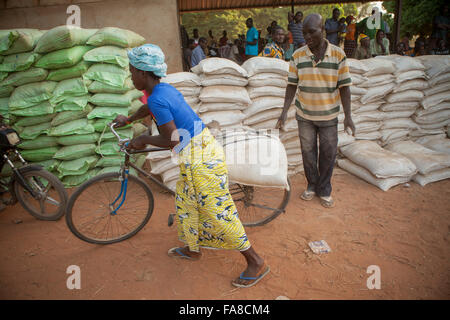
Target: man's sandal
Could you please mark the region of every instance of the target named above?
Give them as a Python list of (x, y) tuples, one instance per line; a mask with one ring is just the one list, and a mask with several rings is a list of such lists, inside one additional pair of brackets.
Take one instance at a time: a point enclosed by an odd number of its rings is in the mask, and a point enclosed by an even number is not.
[(301, 199), (307, 201), (309, 201), (313, 199), (315, 195), (315, 192), (313, 191), (305, 190), (300, 196)]
[(327, 197), (321, 197), (320, 200), (321, 205), (326, 208), (333, 208), (335, 205), (334, 201), (331, 196)]

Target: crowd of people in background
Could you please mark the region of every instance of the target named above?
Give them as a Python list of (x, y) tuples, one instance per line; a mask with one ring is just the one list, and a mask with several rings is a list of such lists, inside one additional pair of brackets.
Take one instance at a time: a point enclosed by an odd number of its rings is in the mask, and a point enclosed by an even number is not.
[[(383, 19), (382, 13), (374, 9), (372, 15), (357, 22), (354, 16), (341, 17), (341, 13), (338, 8), (334, 8), (330, 18), (326, 19), (324, 25), (326, 39), (332, 44), (342, 48), (348, 58), (366, 59), (381, 55), (396, 54), (406, 56), (437, 55), (444, 55), (449, 54), (448, 41), (448, 31), (450, 24), (448, 16), (448, 5), (445, 4), (438, 15), (433, 20), (433, 31), (427, 38), (423, 32), (415, 40), (414, 47), (411, 47), (412, 35), (408, 33), (394, 45), (389, 24)], [(262, 37), (262, 30), (257, 30), (251, 17), (246, 20), (247, 33), (238, 35), (237, 39), (229, 40), (227, 31), (223, 30), (221, 37), (217, 40), (212, 31), (208, 29), (208, 36), (200, 37), (198, 29), (193, 29), (191, 39), (183, 26), (181, 32), (183, 47), (183, 56), (184, 70), (188, 71), (202, 60), (208, 57), (220, 57), (232, 60), (239, 64), (254, 56), (265, 56), (289, 61), (294, 51), (306, 44), (303, 34), (303, 13), (299, 11), (295, 13), (289, 11), (287, 19), (288, 25), (286, 30), (279, 25), (277, 21), (273, 21), (266, 29), (266, 38)], [(374, 20), (374, 15), (379, 15), (378, 23), (373, 28), (369, 20)]]

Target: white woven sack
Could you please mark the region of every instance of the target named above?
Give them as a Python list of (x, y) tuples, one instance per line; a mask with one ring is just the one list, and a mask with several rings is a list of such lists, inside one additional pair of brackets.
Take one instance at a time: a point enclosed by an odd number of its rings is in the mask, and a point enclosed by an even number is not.
[(363, 132), (359, 132), (358, 129), (355, 134), (355, 139), (358, 140), (366, 140), (373, 141), (378, 140), (381, 138), (381, 134), (380, 131)]
[(292, 166), (298, 166), (303, 164), (302, 157), (297, 154), (290, 154), (292, 155), (288, 155), (287, 158), (288, 164)]
[(438, 93), (445, 92), (449, 95), (450, 95), (450, 82), (446, 82), (448, 83), (442, 83), (429, 88), (425, 90), (424, 91), (424, 95), (427, 96), (431, 96)]
[(243, 112), (248, 116), (250, 116), (259, 112), (274, 108), (283, 108), (284, 104), (284, 98), (278, 97), (266, 96), (268, 97), (260, 97), (252, 100), (252, 101), (251, 105), (246, 108)]
[[(299, 158), (303, 157), (301, 155), (301, 149), (300, 147), (286, 148), (286, 146), (285, 145), (286, 151), (286, 153), (288, 157), (293, 155), (299, 157)], [(289, 162), (288, 163), (289, 165)]]
[(422, 144), (421, 142), (416, 140), (415, 142), (420, 144), (429, 149), (439, 152), (443, 153), (450, 154), (450, 139), (440, 136), (435, 136), (434, 139), (428, 139), (428, 141), (424, 141)]
[[(368, 78), (360, 74), (355, 73), (351, 73), (351, 77), (352, 83), (354, 86), (358, 86), (364, 83), (364, 82), (368, 81)], [(350, 60), (349, 58), (348, 61)]]
[(376, 75), (368, 77), (368, 81), (365, 82), (360, 85), (359, 86), (363, 88), (369, 88), (378, 85), (382, 85), (390, 83), (394, 81), (395, 77), (391, 74), (378, 74), (380, 75)]
[(239, 110), (243, 110), (247, 107), (246, 106), (236, 103), (221, 103), (217, 102), (219, 103), (200, 103), (200, 104), (198, 109), (200, 113), (202, 113), (210, 111), (220, 111)]
[(409, 129), (382, 129), (381, 131), (380, 129), (381, 136), (380, 140), (384, 143), (386, 144), (398, 139), (405, 138), (407, 137), (410, 131)]
[(384, 148), (403, 155), (409, 159), (414, 163), (421, 174), (425, 175), (433, 171), (441, 169), (450, 167), (450, 155), (432, 150), (412, 141), (399, 141), (401, 142), (391, 143)]
[(245, 116), (241, 111), (237, 110), (230, 110), (228, 111), (211, 111), (204, 113), (200, 114), (200, 117), (205, 124), (208, 124), (214, 121), (217, 121), (220, 125), (221, 126), (227, 126), (238, 123), (241, 123)]
[(179, 177), (180, 171), (180, 170), (179, 166), (176, 166), (162, 173), (161, 176), (164, 183), (175, 179)]
[(446, 73), (444, 73), (437, 76), (433, 78), (428, 81), (430, 86), (434, 86), (439, 84), (444, 83), (450, 82), (450, 72)]
[(373, 87), (374, 88), (369, 88), (366, 94), (361, 97), (361, 103), (365, 104), (376, 100), (384, 97), (388, 94), (394, 89), (395, 85), (395, 83), (390, 83), (385, 85)]
[(384, 120), (391, 119), (403, 118), (407, 118), (411, 116), (415, 113), (415, 109), (411, 109), (413, 110), (398, 111), (384, 112)]
[(388, 190), (394, 186), (410, 181), (411, 177), (392, 177), (383, 179), (379, 179), (373, 176), (369, 171), (347, 159), (337, 159), (338, 166), (346, 171), (379, 188), (384, 191)]
[(178, 181), (178, 178), (175, 178), (171, 180), (164, 183), (166, 187), (167, 187), (171, 190), (175, 192), (176, 190), (176, 185)]
[[(446, 134), (444, 133), (440, 133), (438, 134), (432, 135), (428, 135), (417, 138), (413, 138), (413, 141), (422, 145), (424, 145), (433, 140), (441, 140), (446, 138)], [(433, 150), (435, 149), (429, 148)]]
[(415, 79), (411, 80), (405, 81), (396, 86), (393, 91), (395, 93), (404, 91), (409, 90), (418, 90), (422, 91), (428, 88), (429, 84), (426, 80), (422, 79)]
[(395, 69), (396, 67), (395, 73), (397, 74), (410, 71), (413, 70), (425, 70), (425, 66), (420, 62), (420, 60), (410, 57), (406, 56), (397, 56), (394, 58), (395, 64)]
[(205, 87), (201, 90), (199, 98), (203, 102), (213, 103), (214, 102), (227, 103), (225, 102), (234, 103), (239, 103), (245, 105), (251, 104), (251, 100), (246, 89), (244, 87), (228, 86), (208, 86), (210, 87)]
[(248, 94), (250, 98), (251, 99), (255, 99), (259, 97), (267, 96), (274, 97), (283, 97), (284, 99), (286, 90), (287, 89), (283, 88), (274, 86), (266, 86), (264, 87), (248, 87)]
[(200, 98), (199, 100), (198, 96), (187, 96), (189, 97), (185, 97), (185, 99), (186, 103), (188, 103), (192, 108), (192, 106), (198, 104), (200, 102)]
[[(364, 122), (356, 124), (355, 123), (356, 131), (358, 134), (370, 132), (377, 131), (381, 128), (382, 124), (382, 122), (381, 121), (377, 122), (373, 121), (374, 122)], [(338, 132), (340, 132), (344, 131), (344, 127), (343, 123), (338, 123)]]
[[(288, 119), (285, 124), (282, 130), (286, 132), (294, 130), (298, 132), (298, 121), (294, 118), (290, 119)], [(276, 122), (275, 123), (276, 125)]]
[(249, 132), (247, 133), (234, 133), (226, 138), (221, 140), (224, 149), (229, 176), (229, 180), (235, 182), (242, 184), (256, 186), (278, 187), (288, 189), (287, 174), (287, 168), (288, 164), (285, 149), (280, 140), (275, 136), (259, 134)]
[(426, 55), (424, 56), (420, 56), (415, 58), (422, 62), (426, 69), (427, 76), (431, 79), (440, 75), (445, 74), (450, 72), (450, 55)]
[(381, 102), (373, 102), (363, 105), (361, 104), (359, 108), (358, 106), (360, 105), (356, 105), (357, 108), (354, 109), (353, 103), (352, 105), (352, 110), (354, 114), (356, 114), (374, 111), (378, 110), (381, 104)]
[(367, 89), (366, 89), (362, 87), (358, 87), (353, 85), (351, 86), (350, 87), (350, 91), (352, 95), (363, 95), (367, 93)]
[(410, 102), (406, 102), (388, 103), (381, 105), (379, 109), (381, 111), (387, 112), (398, 111), (404, 111), (415, 110), (420, 106), (420, 102), (418, 101), (412, 101)]
[(389, 103), (403, 102), (414, 101), (420, 101), (422, 100), (424, 96), (422, 91), (416, 90), (407, 90), (401, 92), (393, 93), (389, 94), (386, 98), (386, 101)]
[(177, 90), (185, 97), (198, 97), (202, 89), (201, 87), (178, 87)]
[(356, 164), (362, 166), (377, 178), (400, 177), (409, 177), (416, 173), (417, 169), (413, 162), (404, 156), (398, 154), (384, 149), (376, 143), (372, 141), (356, 141), (356, 142), (340, 148), (340, 152), (347, 158)]
[(426, 175), (418, 174), (414, 175), (412, 179), (412, 180), (419, 184), (419, 185), (424, 186), (430, 183), (448, 179), (450, 178), (450, 168), (443, 168), (445, 169), (436, 170)]
[(275, 87), (286, 88), (287, 86), (287, 80), (285, 79), (274, 78), (272, 79), (252, 79), (253, 77), (248, 80), (249, 87), (261, 87), (270, 86)]
[(179, 73), (175, 73), (167, 74), (167, 76), (161, 79), (161, 82), (166, 83), (168, 83), (176, 87), (193, 87), (200, 86), (201, 82), (199, 76), (191, 72), (177, 72)]
[(399, 118), (395, 119), (388, 119), (383, 121), (381, 129), (385, 129), (416, 129), (418, 128), (418, 124), (413, 121), (412, 119), (408, 118)]
[(415, 111), (417, 116), (421, 116), (430, 114), (443, 110), (450, 109), (450, 101), (446, 101), (448, 102), (442, 102), (428, 109), (423, 109), (421, 108)]
[[(354, 58), (348, 58), (347, 61), (349, 68), (351, 74), (361, 74), (361, 75), (369, 71), (369, 67), (365, 65), (362, 61), (363, 60), (352, 59)], [(352, 79), (353, 81), (353, 76)]]
[(415, 116), (413, 117), (414, 121), (421, 125), (424, 124), (430, 124), (439, 123), (446, 120), (446, 119), (450, 119), (450, 109), (443, 109), (445, 110), (438, 111), (430, 114), (419, 116)]
[[(273, 108), (275, 109), (270, 109), (253, 115), (245, 119), (244, 118), (243, 124), (246, 125), (250, 126), (257, 123), (268, 120), (273, 119), (279, 119), (280, 116), (282, 112), (282, 110), (278, 108)], [(291, 118), (295, 116), (296, 110), (294, 109), (290, 109), (287, 114), (287, 118)]]
[(147, 159), (155, 161), (169, 158), (172, 156), (171, 151), (167, 150), (165, 150), (161, 151), (149, 152), (146, 158)]
[(202, 74), (201, 76), (200, 74), (201, 84), (203, 86), (214, 86), (218, 85), (227, 86), (240, 86), (244, 87), (248, 84), (248, 80), (244, 77), (228, 74)]
[(177, 160), (176, 162), (175, 159), (169, 158), (165, 158), (167, 159), (159, 160), (158, 161), (152, 160), (150, 161), (151, 171), (152, 174), (160, 175), (164, 172), (177, 166), (178, 166)]
[(247, 72), (240, 66), (236, 63), (231, 60), (223, 58), (208, 58), (203, 60), (197, 65), (190, 70), (196, 74), (229, 74), (242, 77), (247, 77)]
[(427, 77), (424, 71), (420, 70), (413, 70), (398, 74), (396, 77), (396, 83), (399, 84), (403, 83), (403, 82), (415, 79), (427, 79)]
[(338, 134), (338, 147), (341, 147), (352, 143), (355, 142), (355, 137), (344, 132)]
[(287, 132), (283, 131), (280, 132), (280, 138), (283, 143), (290, 139), (294, 137), (298, 137), (298, 131), (296, 130), (292, 130)]
[(357, 124), (364, 122), (370, 122), (374, 121), (378, 122), (384, 120), (386, 114), (380, 111), (371, 111), (369, 112), (357, 113), (352, 118), (354, 123)]
[(420, 128), (418, 128), (414, 130), (409, 133), (409, 136), (413, 138), (413, 139), (416, 138), (433, 135), (438, 135), (445, 134), (445, 130), (443, 128), (433, 129), (423, 129), (419, 127)]
[(247, 71), (249, 78), (256, 74), (261, 73), (274, 73), (279, 74), (283, 76), (287, 76), (289, 68), (289, 63), (285, 61), (280, 59), (276, 59), (265, 57), (254, 57), (247, 60), (242, 64), (242, 68), (243, 68)]
[(278, 120), (279, 119), (271, 119), (269, 120), (263, 121), (252, 125), (250, 126), (251, 128), (256, 130), (263, 129), (275, 129), (276, 124)]
[(369, 59), (361, 60), (369, 70), (365, 73), (364, 72), (364, 76), (368, 77), (383, 74), (391, 74), (395, 72), (395, 66), (393, 62), (387, 59), (383, 59), (371, 58)]
[(445, 127), (448, 125), (450, 125), (450, 119), (443, 119), (442, 121), (428, 124), (417, 124), (421, 127), (420, 128), (427, 130), (444, 128)]

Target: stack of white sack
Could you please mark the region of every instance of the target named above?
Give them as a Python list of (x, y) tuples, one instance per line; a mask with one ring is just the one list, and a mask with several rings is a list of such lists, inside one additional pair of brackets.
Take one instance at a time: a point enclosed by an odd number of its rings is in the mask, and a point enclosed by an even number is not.
[(201, 89), (201, 81), (199, 76), (194, 73), (188, 72), (179, 72), (175, 73), (169, 74), (165, 77), (161, 79), (161, 82), (170, 84), (183, 94), (185, 100), (197, 114), (198, 113), (199, 105), (199, 97)]
[[(150, 171), (151, 174), (160, 176), (161, 179), (164, 184), (173, 191), (177, 190), (176, 189), (176, 184), (179, 178), (179, 173), (178, 158), (172, 154), (172, 152), (168, 150), (162, 150), (164, 151), (149, 152), (146, 158), (150, 163), (151, 170)], [(157, 129), (155, 124), (153, 124), (151, 130), (152, 135), (157, 135), (158, 133)]]
[(384, 114), (383, 124), (380, 131), (381, 135), (380, 140), (382, 146), (386, 145), (390, 143), (409, 139), (410, 132), (417, 130), (417, 124), (410, 118), (419, 106), (424, 96), (423, 92), (428, 88), (428, 83), (426, 79), (425, 66), (417, 59), (411, 57), (394, 55), (388, 56), (380, 56), (376, 58), (385, 61), (390, 61), (394, 63), (395, 67), (395, 86), (390, 94), (385, 97), (385, 103), (381, 105), (380, 109)]
[(386, 149), (396, 152), (403, 155), (412, 161), (416, 165), (418, 172), (413, 178), (413, 180), (422, 186), (424, 186), (429, 183), (450, 178), (450, 154), (433, 150), (412, 141), (400, 141), (387, 145)]
[(340, 151), (347, 159), (338, 159), (338, 166), (345, 170), (385, 191), (396, 185), (408, 182), (417, 172), (416, 165), (406, 157), (398, 153), (389, 151), (383, 148), (373, 141), (358, 141), (340, 148)]
[(450, 124), (450, 58), (447, 54), (446, 56), (422, 56), (417, 58), (426, 68), (425, 73), (427, 74), (429, 87), (423, 91), (424, 97), (421, 102), (421, 106), (412, 117), (419, 127), (411, 133), (412, 138), (416, 138), (429, 135), (441, 134), (445, 132)]
[(247, 72), (240, 66), (231, 60), (220, 58), (209, 58), (203, 60), (191, 70), (200, 77), (202, 88), (200, 94), (200, 105), (198, 109), (200, 117), (206, 125), (216, 121), (222, 130), (226, 129), (241, 128), (245, 117), (242, 111), (250, 105), (251, 101), (245, 88), (248, 82), (247, 77)]
[[(273, 130), (281, 114), (284, 103), (284, 99), (287, 85), (287, 79), (289, 67), (289, 63), (282, 60), (264, 57), (255, 57), (246, 61), (242, 66), (248, 72), (249, 82), (247, 88), (252, 104), (243, 112), (246, 116), (243, 124), (257, 130)], [(288, 158), (289, 168), (289, 174), (293, 174), (303, 170), (300, 145), (298, 134), (297, 122), (295, 118), (296, 108), (294, 104), (294, 100), (288, 112), (286, 121), (282, 132), (280, 132), (280, 137), (285, 147)]]
[[(352, 80), (352, 86), (350, 87), (352, 104), (353, 122), (355, 123), (357, 140), (371, 140), (376, 141), (381, 138), (380, 130), (383, 124), (385, 114), (377, 109), (385, 102), (384, 97), (394, 89), (395, 85), (395, 67), (393, 62), (389, 60), (382, 60), (373, 58), (364, 60), (348, 59), (348, 62)], [(343, 123), (344, 117), (342, 113), (339, 118), (340, 122), (338, 126), (338, 131), (343, 133), (344, 129)]]

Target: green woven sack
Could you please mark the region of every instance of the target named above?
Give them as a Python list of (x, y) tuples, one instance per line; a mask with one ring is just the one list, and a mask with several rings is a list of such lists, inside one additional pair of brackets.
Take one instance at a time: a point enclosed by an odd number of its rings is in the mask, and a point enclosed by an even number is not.
[(103, 156), (118, 155), (120, 148), (118, 145), (117, 141), (107, 141), (100, 143), (100, 145), (96, 147), (95, 152)]
[(48, 75), (47, 80), (56, 81), (60, 81), (73, 78), (79, 77), (83, 75), (88, 69), (91, 65), (92, 63), (83, 60), (81, 61), (75, 65), (67, 68), (63, 68), (54, 70), (51, 70)]
[(85, 109), (86, 110), (76, 111), (67, 111), (59, 112), (53, 119), (51, 123), (52, 126), (54, 127), (71, 121), (83, 118), (86, 118), (87, 114), (93, 110), (92, 106), (88, 104)]
[(62, 161), (56, 170), (59, 172), (59, 176), (63, 177), (70, 175), (81, 175), (87, 173), (89, 169), (94, 168), (98, 160), (98, 156), (94, 155), (95, 156), (91, 156), (70, 160)]
[(88, 108), (88, 102), (90, 97), (89, 95), (86, 95), (82, 96), (69, 96), (55, 106), (55, 112), (72, 111), (82, 111)]
[(15, 124), (16, 125), (22, 127), (30, 126), (48, 122), (51, 122), (55, 114), (47, 114), (47, 115), (28, 117), (21, 117), (16, 119)]
[(99, 140), (100, 136), (100, 134), (96, 132), (95, 133), (80, 135), (74, 135), (57, 137), (57, 142), (61, 145), (68, 146), (73, 145), (86, 144), (95, 143)]
[(45, 32), (35, 29), (17, 29), (15, 30), (11, 30), (7, 35), (1, 36), (0, 34), (0, 54), (7, 55), (32, 51), (40, 38)]
[(60, 81), (56, 87), (53, 92), (53, 97), (51, 98), (51, 102), (56, 105), (64, 101), (67, 97), (72, 96), (82, 96), (88, 94), (87, 85), (86, 81), (81, 78), (76, 78), (64, 80)]
[(8, 72), (0, 72), (0, 81), (2, 81), (8, 77)]
[(133, 138), (134, 138), (140, 135), (148, 130), (148, 129), (144, 124), (140, 123), (133, 123), (132, 126)]
[(53, 159), (49, 159), (51, 160), (47, 160), (36, 162), (36, 164), (42, 165), (44, 168), (45, 169), (50, 172), (55, 171), (59, 165), (61, 161), (59, 160)]
[(0, 98), (9, 97), (14, 90), (14, 87), (12, 86), (0, 86)]
[(118, 28), (114, 27), (106, 27), (97, 31), (87, 42), (88, 45), (101, 46), (111, 45), (126, 48), (130, 48), (140, 46), (146, 42), (145, 38), (132, 31)]
[(99, 62), (106, 63), (115, 64), (121, 67), (125, 67), (128, 66), (129, 62), (126, 49), (121, 48), (114, 46), (102, 46), (89, 51), (83, 57), (84, 61)]
[(27, 52), (25, 53), (15, 54), (6, 56), (3, 61), (0, 65), (0, 71), (4, 72), (8, 72), (23, 71), (28, 69), (42, 56), (38, 54), (33, 52)]
[(137, 167), (142, 169), (143, 165), (144, 166), (146, 159), (146, 155), (144, 154), (138, 154), (140, 155), (135, 155), (134, 159), (132, 159), (132, 161)]
[(100, 158), (96, 164), (96, 167), (103, 167), (120, 166), (123, 162), (125, 157), (120, 155), (116, 155), (112, 156), (108, 156)]
[(100, 118), (103, 119), (110, 119), (109, 123), (110, 122), (118, 116), (116, 115), (123, 115), (128, 116), (128, 108), (126, 107), (118, 108), (120, 107), (95, 107), (87, 116), (88, 119)]
[(53, 157), (53, 158), (61, 160), (73, 160), (88, 156), (95, 155), (95, 148), (96, 148), (95, 144), (81, 144), (79, 145), (65, 146), (58, 150), (58, 151)]
[(54, 155), (58, 152), (59, 147), (54, 146), (56, 147), (50, 147), (37, 149), (27, 150), (22, 150), (21, 153), (22, 156), (25, 160), (35, 162), (48, 160), (52, 159)]
[(107, 93), (120, 94), (124, 94), (133, 89), (134, 87), (131, 78), (127, 78), (125, 81), (124, 85), (121, 87), (116, 87), (109, 85), (103, 83), (98, 81), (93, 81), (91, 85), (88, 88), (89, 92), (94, 93)]
[(93, 48), (92, 46), (76, 46), (71, 48), (54, 51), (49, 53), (45, 55), (40, 59), (36, 62), (35, 66), (47, 69), (55, 69), (66, 68), (71, 67), (80, 62), (83, 58), (84, 54)]
[(46, 80), (48, 74), (47, 70), (40, 68), (35, 68), (33, 67), (25, 71), (16, 72), (12, 73), (5, 79), (0, 83), (0, 86), (12, 85), (17, 87), (29, 83), (38, 82)]
[(76, 187), (80, 185), (86, 181), (96, 176), (100, 170), (99, 168), (95, 168), (90, 170), (86, 173), (82, 175), (66, 176), (62, 179), (62, 182), (66, 188)]
[(139, 100), (134, 100), (128, 108), (128, 113), (129, 115), (133, 115), (135, 113), (140, 109), (142, 105), (145, 105)]
[(145, 95), (144, 94), (142, 91), (135, 89), (133, 89), (126, 93), (131, 99), (131, 100), (135, 100), (140, 98)]
[(31, 126), (25, 127), (19, 132), (19, 136), (23, 139), (27, 139), (31, 140), (43, 134), (48, 134), (49, 131), (51, 126), (50, 122), (46, 123), (43, 123)]
[(26, 84), (16, 88), (13, 92), (10, 98), (9, 104), (10, 110), (27, 108), (33, 106), (50, 99), (55, 88), (58, 82), (46, 81), (42, 81), (42, 82)]
[(89, 123), (87, 119), (78, 119), (60, 125), (55, 127), (52, 127), (49, 132), (48, 135), (53, 136), (67, 136), (75, 134), (88, 134), (93, 133), (96, 131), (91, 123)]
[(61, 49), (70, 48), (79, 45), (84, 45), (89, 38), (98, 30), (94, 29), (82, 29), (78, 27), (74, 26), (69, 26), (65, 25), (56, 27), (46, 32), (39, 40), (36, 45), (35, 52), (41, 53), (45, 53), (55, 51)]
[(12, 109), (11, 108), (10, 113), (16, 116), (30, 117), (41, 116), (49, 115), (54, 113), (54, 107), (48, 101), (44, 101), (44, 102), (34, 106), (22, 109)]
[(121, 94), (101, 93), (96, 93), (98, 94), (94, 94), (90, 99), (89, 102), (97, 106), (104, 107), (127, 107), (131, 105), (132, 100), (128, 94)]
[(91, 66), (88, 70), (83, 76), (84, 79), (90, 79), (88, 80), (98, 81), (104, 84), (110, 85), (110, 86), (122, 88), (125, 84), (125, 80), (131, 75), (128, 69), (123, 69), (118, 66), (110, 64), (100, 64), (98, 63)]
[[(100, 170), (97, 174), (97, 175), (101, 175), (101, 174), (113, 172), (116, 173), (120, 172), (121, 167), (119, 166), (113, 166), (109, 167), (105, 167)], [(137, 176), (137, 172), (134, 168), (130, 168), (129, 171), (129, 173), (135, 176)]]
[(9, 97), (3, 97), (5, 98), (0, 98), (0, 110), (4, 111), (8, 111), (9, 109)]
[[(119, 129), (115, 129), (118, 134), (121, 138), (122, 139), (132, 139), (133, 137), (133, 133), (131, 129), (129, 128), (124, 129), (120, 128)], [(117, 142), (117, 138), (110, 130), (106, 130), (100, 138), (100, 141), (112, 140), (116, 140)]]
[(59, 146), (58, 145), (57, 140), (55, 137), (45, 136), (47, 135), (43, 135), (31, 140), (23, 140), (18, 146), (19, 148), (28, 150), (31, 149), (36, 149)]

